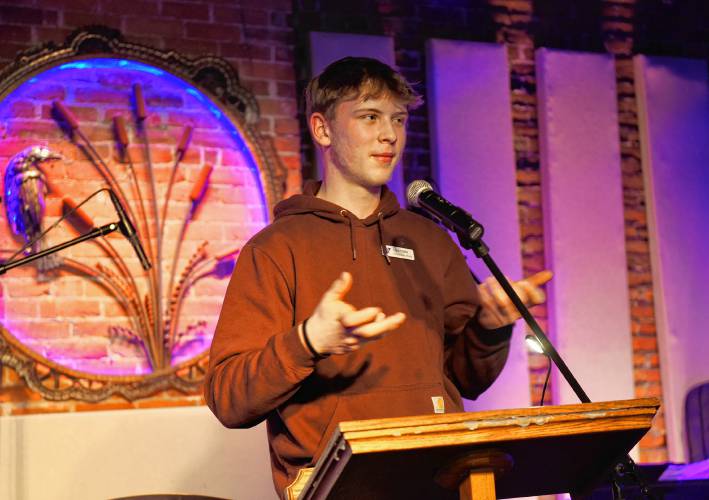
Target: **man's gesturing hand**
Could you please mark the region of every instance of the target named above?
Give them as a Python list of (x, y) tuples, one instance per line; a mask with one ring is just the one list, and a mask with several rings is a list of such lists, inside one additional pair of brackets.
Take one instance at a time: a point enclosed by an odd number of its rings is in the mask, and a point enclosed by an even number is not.
[(351, 288), (353, 279), (350, 273), (343, 272), (332, 284), (324, 294), (312, 315), (307, 321), (307, 334), (308, 340), (317, 353), (324, 355), (329, 354), (341, 354), (356, 350), (365, 343), (379, 338), (385, 333), (401, 326), (407, 317), (401, 312), (389, 316), (385, 315), (379, 307), (367, 307), (360, 310), (342, 300)]
[[(487, 329), (494, 329), (511, 324), (519, 318), (520, 314), (495, 278), (490, 277), (478, 286), (481, 299), (481, 309), (478, 316), (479, 324)], [(546, 300), (546, 295), (540, 287), (552, 278), (552, 271), (546, 270), (537, 273), (525, 279), (512, 283), (513, 288), (524, 304), (530, 306), (542, 303)]]

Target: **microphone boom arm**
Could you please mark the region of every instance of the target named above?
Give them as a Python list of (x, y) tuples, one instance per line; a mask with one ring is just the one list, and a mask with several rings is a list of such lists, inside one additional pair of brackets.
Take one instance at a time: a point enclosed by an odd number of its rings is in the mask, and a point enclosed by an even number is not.
[(24, 265), (41, 258), (47, 255), (52, 254), (85, 241), (106, 235), (119, 229), (118, 223), (110, 223), (93, 229), (85, 234), (63, 243), (51, 247), (23, 258), (12, 261), (6, 264), (0, 264), (0, 276), (13, 268)]
[(476, 239), (468, 238), (466, 234), (457, 232), (458, 239), (464, 248), (472, 250), (478, 258), (482, 260), (503, 289), (535, 336), (542, 346), (544, 352), (554, 363), (581, 402), (590, 403), (590, 399), (546, 335), (519, 297), (510, 283), (489, 254), (489, 248), (481, 238)]

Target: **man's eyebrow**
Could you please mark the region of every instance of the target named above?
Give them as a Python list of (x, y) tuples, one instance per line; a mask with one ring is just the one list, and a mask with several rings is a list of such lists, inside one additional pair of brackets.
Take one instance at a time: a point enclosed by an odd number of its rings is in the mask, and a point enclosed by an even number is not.
[[(354, 111), (356, 113), (367, 112), (372, 113), (383, 114), (383, 110), (376, 108), (355, 108)], [(403, 110), (399, 111), (395, 111), (392, 115), (403, 115), (408, 116), (408, 113), (409, 114), (407, 110)]]

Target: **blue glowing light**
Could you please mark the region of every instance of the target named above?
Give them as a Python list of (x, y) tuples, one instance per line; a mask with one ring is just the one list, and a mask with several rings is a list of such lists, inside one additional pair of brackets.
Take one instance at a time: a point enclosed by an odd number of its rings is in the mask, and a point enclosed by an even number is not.
[(118, 74), (133, 71), (151, 75), (178, 87), (182, 91), (198, 100), (201, 105), (213, 116), (217, 119), (222, 129), (230, 134), (235, 143), (236, 148), (244, 154), (247, 164), (260, 188), (260, 194), (264, 220), (268, 220), (268, 206), (265, 196), (258, 167), (241, 133), (229, 118), (212, 99), (188, 82), (176, 76), (169, 72), (142, 62), (121, 58), (96, 57), (79, 61), (68, 62), (47, 70), (27, 81), (21, 87), (30, 84), (56, 79), (60, 73), (72, 71), (92, 71), (100, 73), (114, 71)]

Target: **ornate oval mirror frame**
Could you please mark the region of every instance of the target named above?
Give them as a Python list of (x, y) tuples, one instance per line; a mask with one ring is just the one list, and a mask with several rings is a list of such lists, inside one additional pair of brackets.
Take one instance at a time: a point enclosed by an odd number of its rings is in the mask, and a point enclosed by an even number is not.
[[(58, 157), (76, 159), (73, 171), (96, 169), (94, 184), (119, 191), (123, 181), (134, 181), (134, 189), (119, 194), (133, 216), (144, 244), (159, 247), (165, 227), (158, 228), (159, 208), (135, 197), (141, 186), (149, 186), (143, 194), (149, 202), (152, 181), (152, 202), (158, 203), (151, 161), (172, 165), (172, 170), (163, 166), (161, 181), (170, 173), (170, 181), (160, 186), (164, 203), (162, 221), (164, 225), (177, 165), (188, 156), (188, 143), (213, 140), (208, 130), (200, 132), (201, 123), (210, 119), (223, 125), (220, 133), (233, 136), (235, 145), (230, 152), (213, 148), (192, 157), (192, 166), (177, 175), (188, 188), (172, 191), (176, 206), (188, 206), (181, 231), (173, 230), (174, 259), (168, 288), (170, 256), (163, 254), (151, 271), (142, 271), (126, 241), (121, 238), (106, 238), (96, 243), (102, 257), (84, 262), (71, 253), (57, 264), (63, 272), (81, 276), (91, 286), (101, 287), (117, 303), (110, 309), (125, 320), (125, 325), (108, 328), (111, 342), (122, 339), (131, 353), (140, 352), (147, 360), (132, 373), (117, 368), (106, 371), (92, 369), (90, 364), (63, 363), (61, 355), (30, 345), (3, 321), (9, 312), (0, 310), (0, 367), (11, 367), (30, 388), (47, 400), (62, 401), (70, 399), (97, 402), (117, 394), (131, 401), (171, 388), (190, 394), (200, 388), (206, 368), (209, 340), (197, 338), (195, 331), (205, 328), (206, 322), (197, 320), (180, 332), (177, 324), (189, 290), (204, 277), (220, 281), (210, 289), (224, 289), (240, 247), (229, 248), (229, 234), (211, 251), (212, 241), (199, 241), (200, 235), (189, 238), (192, 218), (201, 224), (218, 224), (218, 213), (202, 206), (205, 191), (216, 199), (234, 204), (232, 197), (251, 199), (254, 203), (241, 202), (253, 215), (245, 224), (252, 233), (268, 222), (271, 207), (282, 195), (284, 172), (271, 142), (256, 130), (260, 112), (255, 98), (240, 82), (231, 64), (217, 57), (188, 58), (174, 51), (164, 51), (125, 41), (119, 32), (105, 27), (88, 27), (73, 32), (62, 46), (51, 43), (23, 52), (0, 73), (0, 105), (18, 89), (57, 68), (81, 68), (94, 62), (162, 73), (185, 84), (188, 99), (195, 97), (207, 111), (188, 126), (169, 113), (170, 127), (152, 121), (144, 106), (159, 108), (162, 98), (142, 95), (142, 88), (130, 87), (136, 143), (129, 146), (123, 124), (102, 110), (103, 129), (82, 135), (81, 114), (74, 115), (70, 107), (56, 101), (41, 106), (40, 116), (53, 119), (64, 129), (66, 147), (60, 147)], [(65, 196), (60, 201), (64, 215), (77, 219), (87, 227), (94, 222), (76, 204), (87, 195), (83, 193), (75, 200)], [(68, 170), (59, 158), (57, 171), (48, 166), (42, 171), (46, 193), (66, 191), (51, 185), (52, 172)], [(92, 138), (98, 137), (107, 142), (105, 130), (113, 130), (115, 147), (93, 149)], [(229, 177), (231, 169), (242, 177), (221, 187), (209, 186), (209, 179)], [(60, 310), (56, 300), (44, 297), (46, 307), (56, 307), (60, 324), (68, 313)], [(83, 342), (81, 326), (77, 320), (70, 320), (73, 335)], [(142, 168), (150, 171), (138, 182), (130, 154), (136, 157), (136, 171)], [(135, 279), (149, 284), (136, 288), (133, 276), (137, 269), (142, 275)], [(30, 140), (51, 150), (53, 146), (34, 137)], [(143, 204), (153, 218), (151, 227), (145, 212), (139, 213)], [(228, 167), (227, 157), (235, 158), (236, 168)], [(121, 167), (121, 182), (111, 173)], [(3, 158), (0, 173), (10, 167)], [(37, 265), (32, 280), (42, 276)], [(139, 140), (143, 126), (145, 151)], [(219, 310), (213, 307), (207, 313), (214, 317)], [(0, 308), (7, 297), (7, 293), (0, 297)], [(19, 305), (11, 314), (21, 315)], [(183, 135), (174, 136), (178, 126)], [(110, 308), (101, 304), (102, 314)], [(177, 257), (183, 245), (181, 260)], [(6, 137), (9, 130), (0, 130)]]

